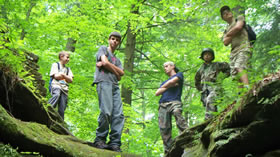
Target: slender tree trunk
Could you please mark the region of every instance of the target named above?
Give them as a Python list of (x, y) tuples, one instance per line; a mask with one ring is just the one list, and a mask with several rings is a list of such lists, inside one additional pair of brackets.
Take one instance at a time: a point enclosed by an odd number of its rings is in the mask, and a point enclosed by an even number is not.
[[(136, 35), (133, 31), (133, 28), (131, 28), (131, 25), (129, 20), (128, 24), (127, 33), (127, 40), (125, 50), (125, 56), (124, 67), (125, 75), (126, 75), (131, 78), (132, 78), (133, 74), (134, 62), (135, 57), (134, 55), (136, 44)], [(132, 92), (131, 87), (129, 87), (122, 85), (122, 87), (121, 94), (123, 99), (124, 105), (126, 105), (130, 108), (131, 108), (132, 94)], [(130, 116), (129, 115), (125, 115), (126, 123), (125, 121), (124, 133), (129, 133), (129, 125), (131, 122)], [(135, 5), (132, 5), (132, 13), (137, 14), (138, 14), (138, 9), (140, 8), (135, 8)], [(123, 147), (129, 149), (129, 140), (128, 143), (123, 145)]]
[[(26, 21), (28, 21), (30, 16), (30, 14), (32, 10), (32, 8), (37, 4), (35, 2), (31, 1), (30, 4), (30, 6), (26, 14)], [(22, 29), (20, 40), (23, 40), (25, 37), (26, 33), (24, 27)]]
[[(136, 46), (136, 34), (137, 33), (133, 32), (133, 28), (131, 28), (131, 24), (132, 23), (128, 22), (127, 35), (127, 40), (125, 50), (125, 56), (124, 69), (131, 78), (132, 78), (133, 74), (134, 62), (135, 57), (134, 54)], [(123, 102), (127, 104), (131, 105), (132, 93), (132, 91), (130, 87), (122, 86), (122, 92), (121, 94), (123, 98)], [(132, 13), (135, 14), (139, 14), (139, 8), (134, 5), (132, 5)]]
[[(133, 73), (133, 71), (134, 65), (133, 67), (134, 61), (134, 56), (136, 41), (136, 34), (132, 32), (131, 26), (129, 22), (128, 24), (127, 35), (127, 40), (125, 50), (125, 56), (124, 69), (127, 75), (129, 75), (129, 77), (132, 77)], [(121, 93), (123, 98), (123, 102), (127, 104), (131, 105), (132, 93), (132, 92), (131, 88), (123, 85), (122, 88), (122, 93)]]
[(75, 45), (77, 41), (78, 40), (74, 40), (73, 38), (68, 38), (68, 40), (66, 46), (66, 51), (76, 52), (75, 51)]
[(143, 125), (143, 129), (147, 128), (146, 127), (145, 122), (146, 112), (146, 108), (145, 95), (144, 90), (140, 90), (141, 93), (141, 97), (143, 97), (142, 102), (142, 113)]

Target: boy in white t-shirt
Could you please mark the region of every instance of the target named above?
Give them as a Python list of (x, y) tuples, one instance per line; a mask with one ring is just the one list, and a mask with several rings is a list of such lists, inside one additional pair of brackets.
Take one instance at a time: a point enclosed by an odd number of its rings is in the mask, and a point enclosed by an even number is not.
[(60, 116), (64, 119), (64, 112), (67, 106), (68, 92), (68, 83), (71, 83), (73, 80), (73, 74), (69, 67), (64, 66), (69, 62), (70, 58), (70, 56), (69, 52), (65, 51), (61, 51), (60, 53), (59, 51), (59, 62), (55, 63), (52, 64), (50, 75), (53, 78), (51, 84), (51, 93), (52, 97), (49, 99), (48, 103), (52, 105), (55, 108), (58, 104), (58, 112)]

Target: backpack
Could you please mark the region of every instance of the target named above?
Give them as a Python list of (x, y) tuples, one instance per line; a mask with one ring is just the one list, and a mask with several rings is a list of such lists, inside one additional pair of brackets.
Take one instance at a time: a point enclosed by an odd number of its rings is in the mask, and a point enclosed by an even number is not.
[[(51, 84), (53, 79), (54, 79), (51, 75), (50, 77), (49, 86), (49, 91), (51, 94)], [(60, 66), (59, 62), (57, 62), (58, 68), (58, 72), (60, 70)], [(66, 74), (67, 76), (69, 72), (69, 68), (67, 66), (67, 70)]]
[(250, 42), (251, 46), (252, 45), (255, 43), (256, 39), (256, 34), (253, 29), (250, 25), (246, 24), (246, 21), (245, 23), (245, 28), (248, 34), (248, 38)]
[[(255, 43), (256, 39), (256, 34), (253, 29), (248, 23), (247, 25), (245, 21), (244, 23), (244, 27), (248, 34), (248, 38), (251, 46)], [(237, 18), (236, 21), (237, 23)]]

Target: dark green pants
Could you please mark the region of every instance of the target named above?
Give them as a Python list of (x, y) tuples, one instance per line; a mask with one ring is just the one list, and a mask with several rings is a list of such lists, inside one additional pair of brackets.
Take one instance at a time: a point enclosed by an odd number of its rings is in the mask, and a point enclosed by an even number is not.
[(176, 120), (176, 124), (181, 133), (183, 130), (187, 128), (187, 124), (186, 124), (185, 120), (182, 115), (182, 103), (178, 101), (171, 101), (173, 102), (161, 103), (160, 102), (159, 109), (159, 118), (158, 116), (159, 123), (160, 133), (163, 141), (165, 152), (169, 151), (170, 147), (172, 143), (172, 136), (171, 138), (172, 132), (172, 115), (174, 116)]

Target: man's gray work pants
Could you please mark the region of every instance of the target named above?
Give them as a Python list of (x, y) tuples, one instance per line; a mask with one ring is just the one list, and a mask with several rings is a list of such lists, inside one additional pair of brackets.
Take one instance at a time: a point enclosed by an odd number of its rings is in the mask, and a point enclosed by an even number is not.
[(96, 130), (96, 135), (95, 142), (102, 141), (106, 142), (106, 137), (108, 136), (109, 130), (109, 125), (111, 129), (109, 136), (110, 140), (108, 144), (111, 146), (115, 145), (120, 146), (121, 146), (121, 136), (124, 124), (123, 106), (122, 104), (119, 86), (110, 82), (99, 82), (97, 85), (97, 89), (99, 100), (99, 104), (100, 114), (98, 118), (98, 127)]

